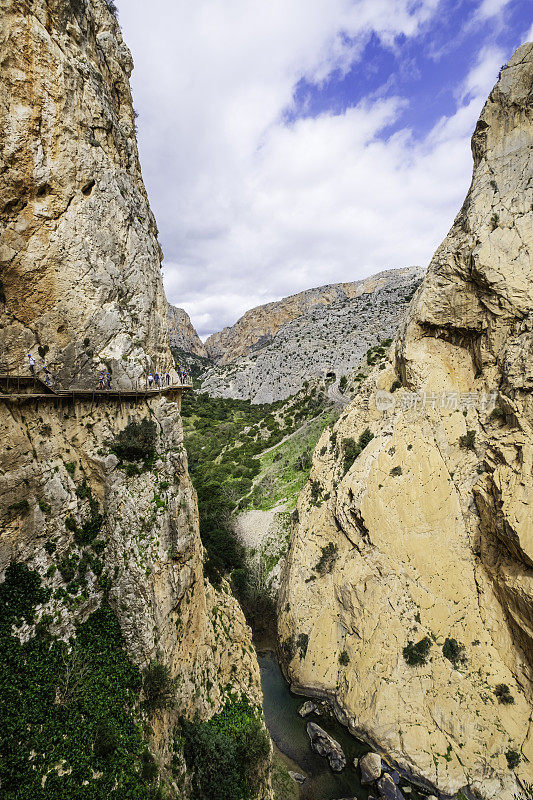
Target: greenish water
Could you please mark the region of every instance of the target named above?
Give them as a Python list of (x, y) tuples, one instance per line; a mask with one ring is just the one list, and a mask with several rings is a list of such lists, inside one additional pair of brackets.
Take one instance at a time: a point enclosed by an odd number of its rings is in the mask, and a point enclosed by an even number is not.
[[(258, 657), (264, 701), (263, 706), (265, 721), (273, 741), (280, 751), (298, 765), (298, 771), (306, 775), (307, 779), (300, 789), (301, 800), (337, 800), (341, 798), (357, 798), (357, 800), (368, 800), (369, 788), (361, 785), (358, 772), (353, 766), (353, 758), (359, 758), (371, 748), (352, 737), (340, 723), (326, 721), (323, 717), (313, 714), (303, 720), (297, 713), (306, 698), (291, 693), (288, 685), (284, 678), (276, 657), (272, 651), (258, 651)], [(313, 721), (318, 724), (339, 742), (347, 758), (347, 767), (340, 773), (332, 773), (326, 760), (312, 751), (306, 729), (307, 721)], [(421, 796), (413, 789), (408, 800), (419, 800)]]

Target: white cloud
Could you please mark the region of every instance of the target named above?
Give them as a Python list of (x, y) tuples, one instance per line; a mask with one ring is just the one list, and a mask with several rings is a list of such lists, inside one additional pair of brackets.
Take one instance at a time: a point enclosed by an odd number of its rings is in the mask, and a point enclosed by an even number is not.
[(492, 87), (499, 70), (505, 60), (505, 55), (502, 49), (495, 46), (488, 46), (482, 48), (478, 54), (477, 60), (461, 87), (460, 93), (462, 100), (472, 97), (476, 97), (487, 95)]
[(511, 0), (483, 0), (477, 10), (476, 15), (477, 19), (486, 19), (500, 14), (504, 8), (508, 5)]
[(498, 51), (487, 49), (460, 90), (457, 113), (441, 120), (421, 142), (405, 129), (385, 142), (378, 137), (383, 127), (396, 119), (406, 101), (402, 98), (369, 99), (339, 115), (325, 114), (284, 125), (281, 114), (291, 102), (295, 85), (301, 77), (320, 82), (335, 69), (343, 70), (359, 55), (372, 31), (393, 48), (396, 35), (412, 36), (421, 31), (437, 8), (438, 0), (220, 0), (152, 0), (148, 19), (145, 0), (119, 0), (121, 24), (137, 65), (133, 77), (135, 103), (139, 111), (140, 147), (144, 174), (166, 254), (163, 276), (170, 301), (185, 308), (203, 335), (235, 321), (248, 307), (323, 283), (354, 279), (388, 267), (427, 262), (457, 210), (470, 179), (471, 163), (468, 139), (484, 99)]

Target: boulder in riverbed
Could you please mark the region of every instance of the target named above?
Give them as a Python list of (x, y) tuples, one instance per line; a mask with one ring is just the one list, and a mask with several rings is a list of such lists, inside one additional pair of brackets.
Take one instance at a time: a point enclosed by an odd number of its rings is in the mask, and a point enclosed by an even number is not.
[(360, 759), (359, 763), (361, 770), (361, 782), (364, 784), (368, 784), (372, 783), (380, 778), (382, 769), (382, 761), (380, 755), (376, 753), (371, 752), (366, 754)]
[(314, 702), (310, 701), (306, 701), (299, 710), (299, 715), (303, 718), (308, 716), (312, 713), (316, 711), (316, 706)]
[(331, 769), (335, 772), (340, 772), (346, 765), (346, 758), (342, 749), (338, 742), (335, 740), (319, 726), (315, 723), (311, 722), (307, 724), (307, 732), (310, 739), (312, 749), (318, 754), (327, 758)]
[(303, 784), (306, 780), (306, 776), (300, 773), (292, 771), (289, 770), (289, 774), (292, 779), (297, 783), (299, 784)]
[(404, 796), (389, 774), (385, 773), (379, 780), (377, 783), (377, 787), (381, 800), (405, 800)]

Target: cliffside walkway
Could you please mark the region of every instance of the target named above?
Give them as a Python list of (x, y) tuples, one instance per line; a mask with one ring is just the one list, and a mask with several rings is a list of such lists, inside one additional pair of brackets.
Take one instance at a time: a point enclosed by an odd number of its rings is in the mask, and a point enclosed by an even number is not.
[(53, 388), (37, 376), (0, 374), (0, 401), (12, 403), (29, 402), (38, 400), (46, 402), (54, 402), (58, 401), (71, 402), (78, 400), (101, 402), (105, 401), (140, 400), (159, 395), (172, 395), (193, 389), (192, 382), (184, 383), (176, 383), (158, 388), (150, 388), (146, 385), (139, 385), (134, 389), (127, 390), (117, 389), (98, 389), (74, 388), (66, 390)]

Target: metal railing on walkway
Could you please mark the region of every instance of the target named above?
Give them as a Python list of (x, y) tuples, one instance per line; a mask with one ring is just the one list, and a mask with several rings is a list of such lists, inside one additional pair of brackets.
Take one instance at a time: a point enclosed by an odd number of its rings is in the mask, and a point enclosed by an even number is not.
[(134, 388), (128, 389), (115, 388), (111, 387), (93, 389), (84, 387), (64, 389), (52, 386), (38, 376), (28, 375), (20, 375), (0, 374), (0, 399), (6, 402), (27, 401), (34, 399), (40, 399), (45, 401), (66, 400), (72, 401), (77, 399), (98, 401), (105, 400), (134, 400), (159, 395), (170, 395), (193, 389), (192, 379), (185, 382), (164, 383), (158, 386), (154, 384), (150, 385), (148, 380), (136, 381)]

